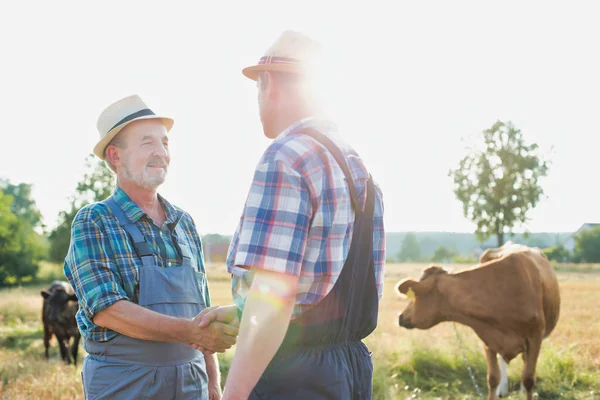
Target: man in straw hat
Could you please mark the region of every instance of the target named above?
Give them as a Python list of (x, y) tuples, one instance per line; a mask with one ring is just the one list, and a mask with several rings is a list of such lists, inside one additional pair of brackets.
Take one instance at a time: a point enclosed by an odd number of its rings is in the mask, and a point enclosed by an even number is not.
[[(201, 315), (209, 310), (210, 298), (204, 269), (201, 243), (194, 222), (189, 214), (174, 206), (157, 193), (157, 188), (164, 182), (170, 161), (168, 132), (174, 124), (172, 119), (155, 115), (139, 96), (133, 95), (111, 104), (100, 115), (97, 126), (101, 137), (94, 149), (95, 155), (104, 160), (116, 175), (118, 187), (108, 199), (83, 207), (77, 214), (72, 224), (71, 243), (65, 262), (65, 275), (75, 289), (80, 308), (76, 318), (88, 353), (84, 361), (82, 375), (85, 398), (102, 399), (219, 399), (221, 395), (217, 360), (214, 352), (223, 352), (235, 343), (238, 330), (237, 321), (215, 322), (203, 327), (199, 326)], [(190, 344), (200, 345), (207, 350), (206, 357)]]
[[(264, 134), (273, 140), (258, 163), (241, 218), (229, 249), (227, 268), (233, 275), (233, 298), (241, 314), (240, 335), (225, 387), (223, 399), (370, 399), (372, 389), (372, 355), (362, 341), (377, 325), (379, 299), (382, 295), (385, 252), (382, 195), (357, 153), (338, 135), (336, 125), (322, 116), (313, 96), (319, 93), (308, 88), (313, 78), (311, 69), (319, 67), (316, 57), (320, 46), (306, 36), (286, 30), (256, 65), (243, 69), (244, 76), (258, 82), (258, 101)], [(206, 319), (219, 321), (222, 310), (207, 314)]]

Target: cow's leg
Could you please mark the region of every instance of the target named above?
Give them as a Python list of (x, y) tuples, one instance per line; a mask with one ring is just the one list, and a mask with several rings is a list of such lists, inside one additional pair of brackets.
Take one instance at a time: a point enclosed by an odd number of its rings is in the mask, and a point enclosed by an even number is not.
[(500, 397), (504, 397), (508, 396), (509, 392), (509, 385), (507, 371), (507, 364), (502, 356), (500, 356), (499, 359), (501, 376), (499, 385), (498, 386), (496, 394)]
[(43, 325), (44, 332), (43, 341), (44, 341), (45, 351), (45, 358), (49, 360), (49, 352), (50, 340), (52, 336), (52, 333), (50, 329), (46, 324)]
[(60, 350), (61, 358), (66, 364), (70, 363), (67, 344), (68, 346), (68, 340), (62, 336), (59, 338), (57, 334), (57, 337), (59, 345)]
[(487, 366), (488, 372), (487, 376), (488, 384), (488, 400), (497, 400), (496, 389), (500, 381), (500, 370), (498, 364), (497, 353), (491, 350), (485, 345), (485, 349), (487, 361)]
[[(526, 390), (524, 386), (523, 381), (521, 381), (520, 384), (520, 393), (522, 394), (526, 393)], [(526, 357), (526, 353), (524, 350), (522, 354), (522, 358), (524, 364), (525, 362)]]
[(524, 365), (521, 378), (522, 383), (527, 393), (527, 400), (533, 400), (533, 390), (535, 383), (535, 374), (537, 361), (540, 351), (542, 339), (540, 336), (535, 338), (530, 338), (527, 342), (524, 353)]
[(73, 339), (73, 343), (71, 349), (71, 351), (73, 362), (75, 366), (77, 365), (78, 347), (79, 347), (80, 335), (75, 335)]

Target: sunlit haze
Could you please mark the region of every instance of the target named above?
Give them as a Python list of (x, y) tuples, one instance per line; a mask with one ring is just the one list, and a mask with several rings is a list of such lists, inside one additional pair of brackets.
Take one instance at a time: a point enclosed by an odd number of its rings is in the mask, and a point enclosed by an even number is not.
[(108, 104), (136, 92), (158, 113), (176, 119), (170, 135), (171, 165), (167, 180), (158, 192), (193, 215), (200, 233), (232, 234), (239, 219), (256, 163), (270, 141), (264, 137), (258, 114), (256, 84), (242, 76), (241, 69), (256, 62), (276, 38), (286, 29), (300, 31), (323, 43), (329, 63), (324, 88), (342, 136), (357, 150), (384, 193), (386, 231), (472, 231), (475, 227), (463, 217), (461, 204), (455, 199), (448, 173), (464, 153), (462, 140), (490, 127), (497, 120), (512, 121), (528, 142), (536, 142), (553, 163), (543, 184), (547, 196), (530, 215), (529, 231), (573, 231), (585, 222), (600, 222), (599, 186), (596, 182), (600, 80), (598, 2), (410, 2), (362, 2), (354, 8), (346, 2), (238, 2), (155, 2), (151, 1), (41, 2), (6, 2), (0, 5), (0, 33), (3, 39), (0, 84), (3, 154), (0, 160), (0, 178), (33, 184), (33, 195), (49, 229), (55, 225), (59, 211), (66, 208), (84, 169), (84, 160), (100, 136), (95, 128), (98, 115)]

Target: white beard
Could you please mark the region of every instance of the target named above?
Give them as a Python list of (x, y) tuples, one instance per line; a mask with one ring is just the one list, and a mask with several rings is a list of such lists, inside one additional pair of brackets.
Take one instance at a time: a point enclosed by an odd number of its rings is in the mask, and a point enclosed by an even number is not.
[[(154, 168), (150, 171), (148, 166), (144, 167), (142, 171), (135, 173), (129, 168), (129, 163), (127, 159), (125, 159), (124, 168), (124, 172), (127, 179), (135, 183), (139, 186), (148, 189), (155, 189), (159, 187), (165, 180), (168, 168), (165, 164), (164, 169)], [(148, 173), (152, 172), (152, 174)]]

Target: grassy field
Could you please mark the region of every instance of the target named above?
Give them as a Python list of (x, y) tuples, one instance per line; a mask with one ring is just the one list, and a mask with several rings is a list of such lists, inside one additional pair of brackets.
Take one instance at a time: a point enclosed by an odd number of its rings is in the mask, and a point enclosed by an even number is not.
[[(385, 295), (380, 310), (380, 321), (377, 329), (366, 341), (374, 355), (375, 368), (374, 381), (374, 399), (476, 399), (477, 394), (469, 376), (461, 351), (460, 341), (481, 390), (486, 393), (485, 375), (486, 371), (485, 360), (480, 343), (470, 329), (458, 326), (459, 341), (453, 324), (446, 323), (426, 331), (410, 331), (399, 328), (396, 324), (398, 312), (407, 304), (393, 293), (393, 286), (400, 279), (408, 276), (418, 277), (425, 266), (421, 264), (387, 264)], [(538, 380), (537, 391), (539, 399), (600, 399), (600, 269), (596, 266), (568, 266), (558, 266), (562, 298), (561, 318), (556, 329), (543, 345), (537, 371)], [(42, 327), (40, 318), (42, 299), (38, 291), (47, 284), (36, 283), (25, 287), (0, 290), (0, 399), (67, 399), (82, 398), (80, 374), (81, 361), (85, 353), (81, 348), (78, 368), (68, 367), (59, 362), (59, 354), (54, 340), (49, 363), (43, 357)], [(230, 284), (224, 265), (209, 265), (208, 276), (214, 304), (230, 304)], [(510, 398), (521, 398), (518, 392), (520, 370), (522, 363), (519, 357), (508, 366), (512, 391)], [(62, 276), (61, 267), (46, 263), (40, 272), (40, 278), (47, 281)], [(222, 370), (225, 377), (233, 353), (234, 349), (220, 356)]]

